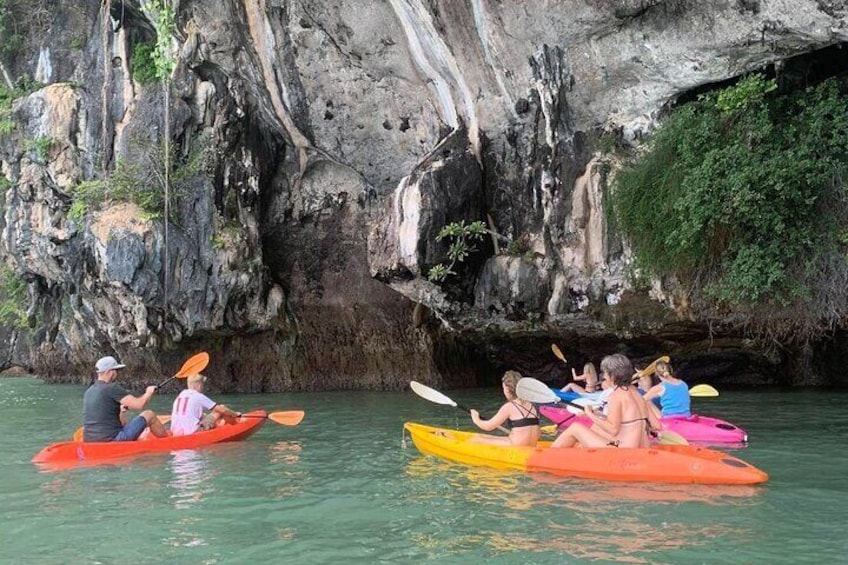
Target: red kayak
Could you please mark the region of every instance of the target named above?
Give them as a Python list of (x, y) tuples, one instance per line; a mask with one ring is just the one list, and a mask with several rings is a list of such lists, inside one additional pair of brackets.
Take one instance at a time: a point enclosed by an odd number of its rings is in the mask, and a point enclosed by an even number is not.
[(32, 461), (37, 464), (55, 468), (71, 467), (81, 464), (94, 464), (110, 462), (118, 459), (151, 453), (157, 453), (199, 448), (219, 443), (243, 440), (257, 431), (266, 421), (267, 413), (263, 410), (257, 410), (245, 414), (233, 424), (219, 426), (214, 429), (183, 436), (172, 436), (161, 438), (146, 434), (136, 441), (90, 442), (82, 442), (72, 441), (56, 443), (46, 447), (33, 457)]

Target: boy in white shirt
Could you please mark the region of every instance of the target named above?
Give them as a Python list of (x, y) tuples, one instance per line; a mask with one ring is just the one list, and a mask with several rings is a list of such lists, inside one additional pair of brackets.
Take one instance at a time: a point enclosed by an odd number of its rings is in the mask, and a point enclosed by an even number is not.
[[(187, 377), (187, 388), (178, 395), (173, 404), (171, 419), (171, 433), (175, 436), (187, 435), (200, 431), (212, 429), (222, 420), (233, 421), (242, 415), (223, 405), (215, 402), (203, 393), (206, 376), (199, 374)], [(209, 411), (205, 416), (204, 411)]]

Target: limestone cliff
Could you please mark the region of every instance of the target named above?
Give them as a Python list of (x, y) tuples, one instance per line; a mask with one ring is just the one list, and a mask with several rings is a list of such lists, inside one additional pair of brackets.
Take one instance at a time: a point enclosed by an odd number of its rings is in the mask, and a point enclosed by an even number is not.
[[(724, 364), (701, 371), (706, 376), (765, 374), (751, 367), (763, 361), (772, 369), (787, 360), (748, 349), (731, 330), (694, 321), (684, 301), (658, 283), (648, 292), (632, 288), (627, 275), (630, 255), (604, 218), (604, 180), (613, 165), (598, 152), (598, 136), (607, 131), (632, 142), (649, 132), (663, 108), (682, 94), (848, 40), (845, 2), (740, 0), (709, 2), (666, 0), (499, 1), (495, 0), (188, 0), (165, 2), (176, 14), (168, 55), (177, 62), (168, 86), (140, 79), (139, 50), (156, 39), (157, 2), (104, 0), (99, 7), (77, 0), (49, 6), (3, 69), (11, 78), (29, 76), (41, 85), (14, 102), (0, 148), (6, 184), (1, 251), (5, 262), (28, 286), (29, 329), (4, 329), (3, 364), (25, 366), (56, 380), (85, 380), (97, 356), (115, 351), (139, 379), (171, 373), (190, 352), (206, 348), (213, 354), (212, 375), (219, 389), (256, 390), (402, 387), (411, 377), (430, 382), (470, 383), (477, 369), (512, 365), (539, 375), (556, 371), (555, 359), (537, 359), (551, 338), (564, 340), (577, 359), (616, 347), (643, 357), (672, 348), (696, 368), (709, 339)], [(498, 236), (486, 241), (450, 284), (437, 285), (427, 280), (427, 269), (445, 258), (445, 245), (434, 238), (443, 225), (454, 220), (484, 220)], [(157, 193), (164, 184), (160, 148), (168, 137), (176, 161), (167, 210), (155, 214), (118, 196), (121, 181)], [(100, 179), (115, 188), (79, 214), (80, 187)], [(510, 240), (521, 253), (503, 253)], [(200, 167), (187, 167), (200, 154)]]

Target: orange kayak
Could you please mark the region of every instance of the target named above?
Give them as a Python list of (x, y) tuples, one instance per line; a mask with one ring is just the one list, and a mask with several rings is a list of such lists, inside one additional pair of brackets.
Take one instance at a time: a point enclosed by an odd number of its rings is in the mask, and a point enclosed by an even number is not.
[(642, 449), (608, 448), (550, 448), (551, 442), (540, 441), (535, 448), (485, 444), (472, 441), (481, 434), (438, 428), (407, 422), (404, 426), (410, 434), (414, 444), (422, 453), (465, 464), (530, 472), (543, 472), (561, 476), (610, 481), (627, 481), (740, 485), (761, 483), (768, 480), (767, 474), (745, 462), (726, 453), (695, 446), (659, 445)]
[(194, 449), (218, 443), (243, 440), (253, 434), (265, 423), (267, 414), (263, 409), (248, 413), (233, 424), (219, 426), (211, 430), (199, 432), (190, 435), (160, 438), (147, 434), (135, 441), (101, 442), (90, 442), (72, 441), (56, 443), (46, 447), (33, 457), (32, 461), (37, 464), (56, 468), (71, 467), (80, 464), (96, 464), (100, 462), (110, 462), (118, 459), (151, 453), (164, 452), (187, 449)]

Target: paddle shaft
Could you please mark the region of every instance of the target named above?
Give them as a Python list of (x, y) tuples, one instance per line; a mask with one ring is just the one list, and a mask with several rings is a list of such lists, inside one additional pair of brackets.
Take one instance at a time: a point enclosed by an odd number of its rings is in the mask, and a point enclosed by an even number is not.
[(177, 376), (176, 375), (169, 378), (157, 385), (156, 386), (157, 390), (161, 388), (173, 380), (177, 378)]
[[(470, 414), (471, 413), (471, 409), (465, 406), (458, 403), (456, 403), (456, 407), (457, 407), (466, 412)], [(496, 429), (504, 433), (509, 434), (510, 432), (509, 430), (499, 425)]]
[(209, 360), (209, 354), (206, 352), (201, 352), (194, 355), (186, 361), (177, 373), (156, 386), (157, 390), (176, 378), (185, 378), (193, 374), (198, 374), (207, 367)]
[(302, 421), (305, 416), (305, 412), (301, 410), (291, 410), (289, 411), (277, 411), (269, 413), (264, 416), (256, 414), (252, 414), (238, 413), (240, 417), (247, 417), (267, 419), (277, 424), (287, 426), (296, 426)]
[[(457, 403), (453, 400), (442, 393), (432, 388), (415, 381), (411, 381), (410, 386), (415, 394), (433, 403), (452, 406), (461, 409), (470, 414), (472, 409)], [(505, 433), (509, 434), (509, 430), (498, 425), (497, 429)]]
[(585, 406), (577, 403), (560, 399), (559, 400), (558, 398), (557, 403), (565, 404), (572, 407), (580, 410), (585, 413)]

